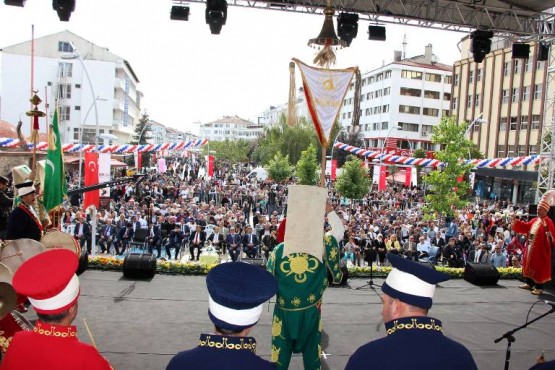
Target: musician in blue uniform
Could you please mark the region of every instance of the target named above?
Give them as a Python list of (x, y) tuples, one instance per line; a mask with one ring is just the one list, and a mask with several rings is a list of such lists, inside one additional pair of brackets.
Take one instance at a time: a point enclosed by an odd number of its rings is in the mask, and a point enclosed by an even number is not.
[[(478, 370), (474, 360), (468, 349), (459, 343), (443, 335), (441, 321), (428, 316), (428, 311), (431, 307), (436, 284), (448, 280), (447, 275), (412, 261), (389, 253), (388, 258), (393, 267), (382, 287), (383, 295), (382, 317), (385, 323), (387, 336), (368, 343), (359, 348), (350, 358), (345, 369), (350, 370), (369, 369), (392, 370), (423, 370), (438, 369), (461, 370)], [(400, 351), (410, 349), (411, 356), (400, 355)]]
[(214, 331), (209, 334), (201, 334), (196, 348), (178, 353), (169, 363), (166, 370), (190, 369), (203, 370), (225, 369), (230, 370), (258, 370), (275, 369), (274, 364), (259, 357), (255, 354), (256, 346), (256, 340), (248, 335), (253, 326), (257, 323), (262, 312), (263, 304), (275, 294), (278, 288), (277, 280), (269, 273), (257, 266), (244, 263), (223, 263), (213, 268), (208, 274), (206, 280), (209, 296), (209, 316), (214, 325)]

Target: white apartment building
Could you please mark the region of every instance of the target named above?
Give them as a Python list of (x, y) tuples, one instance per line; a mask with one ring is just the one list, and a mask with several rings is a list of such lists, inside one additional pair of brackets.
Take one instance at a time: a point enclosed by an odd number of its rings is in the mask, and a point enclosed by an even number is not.
[[(417, 148), (432, 151), (431, 137), (434, 126), (438, 125), (443, 115), (449, 115), (452, 83), (452, 66), (439, 63), (437, 58), (432, 52), (432, 44), (425, 47), (425, 54), (407, 59), (401, 59), (401, 52), (395, 52), (394, 61), (377, 69), (362, 74), (360, 104), (360, 124), (363, 137), (367, 148), (380, 150), (384, 148), (388, 151), (404, 155)], [(353, 115), (354, 85), (353, 81), (345, 97), (339, 116), (339, 123), (345, 127), (352, 124)]]
[[(282, 116), (287, 117), (288, 109), (288, 103), (276, 106), (271, 106), (266, 110), (261, 113), (258, 118), (258, 123), (261, 124), (273, 125), (277, 124)], [(298, 117), (305, 117), (308, 122), (312, 122), (308, 109), (308, 105), (307, 105), (303, 87), (299, 87), (297, 94), (297, 99), (295, 103), (296, 112)]]
[(161, 144), (166, 142), (167, 133), (167, 129), (166, 126), (158, 122), (151, 120), (150, 120), (148, 124), (148, 135), (150, 138), (149, 143), (156, 144)]
[(254, 123), (236, 116), (223, 116), (225, 117), (212, 122), (201, 124), (199, 131), (199, 136), (206, 138), (211, 141), (240, 140), (240, 139), (247, 140), (255, 140), (262, 134), (265, 126), (263, 123)]
[[(49, 116), (53, 115), (54, 99), (57, 98), (60, 112), (59, 121), (63, 142), (80, 142), (93, 144), (97, 140), (103, 144), (102, 138), (96, 139), (97, 126), (101, 137), (104, 133), (115, 135), (118, 143), (127, 143), (136, 123), (141, 118), (141, 99), (143, 95), (137, 86), (139, 81), (129, 62), (121, 57), (114, 54), (106, 48), (100, 47), (66, 30), (58, 33), (35, 39), (34, 78), (34, 88), (43, 101), (49, 101)], [(13, 124), (18, 122), (20, 115), (29, 110), (31, 57), (31, 40), (22, 43), (2, 48), (0, 54), (0, 118)], [(45, 120), (41, 120), (41, 132), (45, 132)], [(45, 102), (38, 107), (45, 111)]]

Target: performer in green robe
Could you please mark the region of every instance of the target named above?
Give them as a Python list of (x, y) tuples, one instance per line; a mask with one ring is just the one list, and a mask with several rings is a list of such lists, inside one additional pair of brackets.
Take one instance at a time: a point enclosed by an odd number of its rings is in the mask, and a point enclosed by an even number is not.
[[(341, 282), (343, 275), (340, 269), (340, 260), (338, 240), (343, 234), (343, 229), (338, 217), (333, 211), (327, 217), (336, 220), (332, 236), (330, 232), (323, 237), (323, 242), (317, 243), (316, 248), (312, 247), (313, 254), (305, 252), (307, 249), (297, 245), (292, 248), (284, 248), (287, 242), (294, 244), (296, 239), (288, 227), (285, 231), (285, 242), (278, 245), (271, 254), (267, 264), (267, 269), (277, 278), (279, 287), (277, 293), (272, 326), (272, 361), (275, 362), (278, 370), (288, 369), (292, 353), (303, 353), (304, 370), (321, 370), (320, 356), (321, 352), (321, 335), (322, 329), (320, 312), (323, 294), (328, 285), (326, 267), (330, 270), (334, 283)], [(289, 186), (288, 218), (287, 227), (299, 224), (294, 221), (296, 208), (303, 210), (304, 218), (302, 226), (304, 236), (310, 227), (322, 229), (319, 235), (323, 236), (323, 221), (322, 212), (319, 217), (306, 217), (307, 210), (305, 201), (295, 202), (295, 188), (302, 186)], [(319, 250), (321, 257), (315, 257)], [(327, 211), (332, 211), (330, 206)]]

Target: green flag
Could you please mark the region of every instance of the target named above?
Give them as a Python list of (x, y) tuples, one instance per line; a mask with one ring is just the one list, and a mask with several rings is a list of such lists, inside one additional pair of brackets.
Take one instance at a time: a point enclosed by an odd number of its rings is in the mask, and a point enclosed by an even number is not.
[(66, 195), (66, 189), (62, 150), (61, 138), (58, 125), (58, 110), (56, 106), (51, 126), (49, 130), (48, 141), (48, 147), (45, 167), (44, 194), (43, 203), (47, 211), (49, 211), (62, 204), (64, 196)]

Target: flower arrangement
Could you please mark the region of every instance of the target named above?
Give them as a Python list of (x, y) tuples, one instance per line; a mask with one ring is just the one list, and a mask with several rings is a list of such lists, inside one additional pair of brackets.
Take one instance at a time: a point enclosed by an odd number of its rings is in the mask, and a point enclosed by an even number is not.
[[(184, 275), (206, 275), (216, 264), (202, 264), (204, 263), (157, 261), (157, 273), (165, 274)], [(112, 257), (101, 257), (89, 258), (89, 268), (97, 270), (106, 270), (119, 271), (123, 269), (123, 260)], [(519, 279), (521, 276), (521, 268), (508, 267), (506, 268), (498, 268), (501, 279)], [(446, 273), (453, 279), (459, 279), (464, 277), (464, 268), (451, 268), (444, 266), (435, 266), (436, 270)], [(359, 266), (349, 267), (349, 277), (355, 277), (366, 278), (370, 276), (370, 266), (359, 267)], [(372, 274), (374, 278), (386, 278), (391, 270), (391, 266), (372, 266)]]

